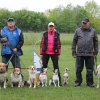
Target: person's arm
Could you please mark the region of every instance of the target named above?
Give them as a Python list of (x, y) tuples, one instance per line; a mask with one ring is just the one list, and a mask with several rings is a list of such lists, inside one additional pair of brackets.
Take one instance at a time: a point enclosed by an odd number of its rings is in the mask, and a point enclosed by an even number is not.
[(0, 42), (2, 42), (2, 38), (1, 33), (0, 31)]
[(72, 56), (75, 57), (76, 57), (76, 47), (78, 39), (77, 33), (77, 29), (74, 34), (74, 35), (72, 43)]
[(42, 51), (44, 43), (44, 37), (43, 35), (41, 40), (40, 47), (40, 55), (44, 54), (43, 53)]
[(59, 55), (61, 54), (61, 45), (60, 34), (58, 32), (59, 36), (58, 39), (58, 43)]
[(17, 48), (17, 50), (21, 48), (23, 46), (24, 42), (24, 37), (22, 31), (19, 38), (19, 41), (16, 48)]
[(98, 38), (96, 32), (94, 32), (94, 40), (93, 38), (94, 44), (94, 56), (98, 54)]
[(0, 43), (6, 43), (7, 41), (7, 37), (2, 37), (1, 33), (2, 31), (0, 33)]

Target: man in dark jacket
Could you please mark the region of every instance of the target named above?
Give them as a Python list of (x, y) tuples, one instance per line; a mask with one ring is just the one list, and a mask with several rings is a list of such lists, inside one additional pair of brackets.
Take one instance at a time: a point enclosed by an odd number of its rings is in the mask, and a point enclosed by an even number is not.
[(82, 76), (81, 72), (82, 72), (84, 66), (84, 62), (85, 62), (86, 70), (87, 71), (86, 74), (86, 78), (87, 86), (93, 87), (94, 86), (93, 83), (94, 83), (93, 80), (93, 69), (94, 61), (94, 57), (97, 56), (98, 52), (98, 39), (97, 35), (95, 31), (95, 29), (93, 29), (90, 25), (89, 19), (88, 18), (84, 18), (82, 21), (82, 27), (81, 27), (77, 29), (76, 29), (73, 40), (72, 45), (72, 55), (75, 59), (76, 57), (76, 77), (75, 86), (80, 86), (82, 82)]
[[(13, 18), (8, 18), (7, 22), (7, 26), (6, 26), (1, 30), (0, 37), (0, 41), (2, 45), (1, 54), (2, 58), (2, 62), (6, 64), (7, 64), (10, 59), (11, 61), (11, 62), (14, 68), (15, 67), (20, 67), (20, 62), (19, 55), (20, 57), (23, 53), (21, 49), (22, 45), (23, 47), (24, 40), (22, 32), (16, 25), (15, 19)], [(7, 68), (8, 70), (8, 65)]]

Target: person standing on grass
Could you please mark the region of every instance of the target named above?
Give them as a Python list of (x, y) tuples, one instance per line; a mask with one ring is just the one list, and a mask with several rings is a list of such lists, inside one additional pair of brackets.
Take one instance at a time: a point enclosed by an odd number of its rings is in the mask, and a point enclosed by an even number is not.
[[(13, 66), (14, 67), (20, 67), (20, 62), (19, 55), (20, 57), (23, 53), (21, 49), (22, 45), (23, 47), (24, 40), (22, 32), (16, 25), (15, 19), (13, 18), (8, 18), (7, 22), (7, 26), (6, 26), (1, 30), (0, 37), (0, 41), (2, 45), (1, 51), (2, 61), (3, 63), (7, 64), (10, 59)], [(7, 68), (8, 70), (8, 65)]]
[(59, 56), (61, 53), (61, 48), (60, 35), (59, 37), (60, 34), (55, 30), (55, 26), (53, 22), (51, 22), (48, 24), (48, 28), (47, 32), (44, 33), (41, 41), (40, 48), (40, 55), (42, 55), (42, 62), (43, 68), (47, 68), (49, 59), (51, 56), (51, 59), (53, 63), (54, 70), (58, 69), (56, 70), (58, 70), (58, 74), (60, 82), (60, 86), (61, 84), (61, 79), (59, 67), (58, 63), (59, 57)]
[(82, 26), (80, 28), (76, 29), (73, 40), (72, 45), (72, 55), (75, 59), (76, 57), (76, 75), (75, 86), (80, 86), (82, 82), (82, 75), (81, 73), (83, 69), (84, 65), (85, 62), (86, 70), (86, 78), (87, 86), (92, 87), (94, 86), (93, 75), (94, 58), (95, 57), (96, 57), (98, 53), (98, 39), (95, 29), (91, 27), (90, 23), (88, 18), (84, 18), (82, 21)]

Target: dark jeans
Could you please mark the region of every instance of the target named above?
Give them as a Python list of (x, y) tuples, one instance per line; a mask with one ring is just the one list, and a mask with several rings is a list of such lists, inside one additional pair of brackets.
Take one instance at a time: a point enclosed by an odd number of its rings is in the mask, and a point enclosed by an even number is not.
[(42, 62), (43, 68), (47, 68), (49, 59), (51, 56), (51, 59), (53, 63), (54, 70), (57, 69), (58, 69), (58, 74), (60, 82), (61, 85), (61, 79), (60, 72), (58, 64), (58, 55), (56, 54), (48, 55), (50, 54), (44, 54), (42, 60)]
[(86, 79), (87, 85), (92, 85), (93, 83), (93, 69), (94, 61), (94, 57), (92, 56), (77, 56), (76, 59), (76, 81), (74, 82), (79, 83), (81, 84), (82, 82), (82, 76), (81, 72), (82, 72), (84, 66), (84, 62), (85, 62), (86, 70), (87, 71), (86, 74)]
[[(7, 64), (9, 60), (11, 61), (12, 64), (14, 69), (15, 67), (20, 67), (20, 59), (19, 59), (19, 56), (15, 55), (13, 57), (12, 55), (4, 55), (2, 56), (2, 61), (3, 63)], [(8, 66), (7, 66), (7, 70), (8, 70)], [(10, 60), (10, 58), (12, 59)], [(12, 58), (11, 57), (12, 57)]]

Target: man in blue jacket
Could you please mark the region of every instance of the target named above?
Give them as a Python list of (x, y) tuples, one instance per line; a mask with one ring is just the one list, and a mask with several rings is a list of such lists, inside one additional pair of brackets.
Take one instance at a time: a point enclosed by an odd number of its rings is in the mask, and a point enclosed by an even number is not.
[[(6, 26), (1, 30), (0, 37), (0, 41), (2, 45), (1, 51), (2, 61), (3, 63), (7, 64), (9, 61), (10, 60), (14, 68), (15, 67), (20, 67), (20, 62), (19, 55), (20, 57), (23, 53), (21, 49), (22, 45), (23, 47), (24, 40), (22, 32), (16, 25), (15, 19), (13, 18), (8, 18), (7, 22), (7, 26)], [(8, 70), (8, 65), (7, 68)]]

